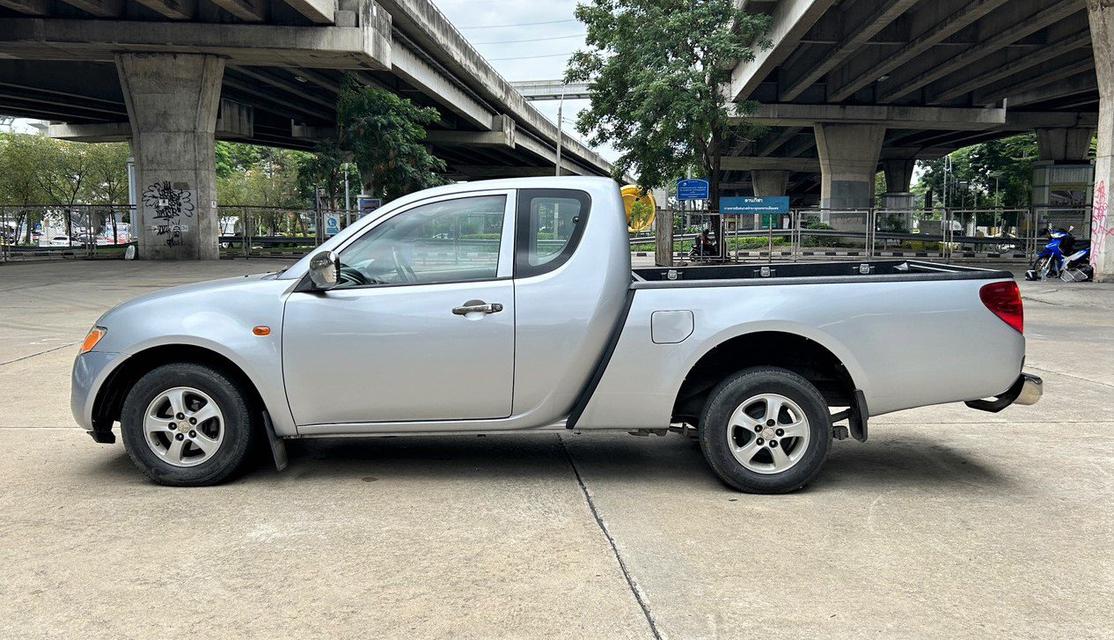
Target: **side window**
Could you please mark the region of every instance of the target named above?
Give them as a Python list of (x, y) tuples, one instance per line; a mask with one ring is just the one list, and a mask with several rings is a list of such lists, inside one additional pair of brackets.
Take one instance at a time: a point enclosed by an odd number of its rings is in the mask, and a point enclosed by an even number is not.
[(442, 283), (487, 280), (497, 278), (500, 246), (507, 197), (501, 195), (453, 199), (419, 206), (388, 219), (358, 239), (341, 252), (340, 286), (351, 286)]
[(575, 250), (586, 224), (590, 208), (590, 198), (587, 193), (578, 190), (521, 190), (518, 194), (516, 237), (516, 256), (515, 277), (525, 277), (542, 274), (557, 268), (569, 258)]

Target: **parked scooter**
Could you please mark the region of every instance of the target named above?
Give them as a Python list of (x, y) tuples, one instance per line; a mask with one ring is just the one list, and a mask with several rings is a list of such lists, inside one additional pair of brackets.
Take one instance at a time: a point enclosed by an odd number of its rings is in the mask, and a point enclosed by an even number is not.
[(1071, 233), (1074, 227), (1053, 230), (1050, 226), (1048, 230), (1049, 241), (1045, 246), (1034, 258), (1025, 276), (1027, 280), (1045, 280), (1054, 277), (1066, 282), (1092, 280), (1093, 270), (1089, 263), (1089, 246), (1076, 247), (1077, 241)]
[(694, 240), (689, 256), (691, 260), (698, 261), (718, 257), (718, 245), (711, 237), (708, 231), (704, 230)]

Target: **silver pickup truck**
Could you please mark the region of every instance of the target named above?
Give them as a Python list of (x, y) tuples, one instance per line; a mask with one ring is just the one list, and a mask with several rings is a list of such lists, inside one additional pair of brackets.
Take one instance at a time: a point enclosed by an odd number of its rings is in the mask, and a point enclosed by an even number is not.
[(111, 443), (117, 421), (129, 456), (153, 481), (173, 485), (206, 485), (224, 481), (242, 466), (253, 446), (270, 446), (278, 465), (285, 465), (284, 439), (314, 437), (620, 430), (643, 434), (677, 430), (697, 436), (711, 468), (724, 482), (742, 491), (772, 493), (796, 490), (819, 473), (833, 438), (867, 439), (867, 418), (908, 408), (959, 401), (994, 412), (1012, 403), (1033, 404), (1041, 394), (1040, 379), (1021, 372), (1025, 354), (1021, 297), (1008, 272), (895, 260), (812, 264), (739, 265), (632, 269), (624, 207), (617, 185), (609, 179), (564, 177), (464, 183), (411, 194), (350, 226), (285, 271), (174, 288), (126, 302), (101, 316), (80, 349), (72, 373), (72, 411), (96, 442)]

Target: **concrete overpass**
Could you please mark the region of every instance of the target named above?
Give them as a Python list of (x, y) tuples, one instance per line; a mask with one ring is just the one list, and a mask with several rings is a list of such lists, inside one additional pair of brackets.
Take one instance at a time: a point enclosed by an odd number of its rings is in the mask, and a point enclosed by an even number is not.
[[(131, 140), (138, 167), (140, 191), (147, 193), (141, 208), (140, 254), (147, 258), (216, 258), (214, 138), (307, 150), (334, 133), (336, 96), (345, 73), (352, 73), (365, 85), (382, 87), (441, 112), (442, 120), (429, 134), (434, 153), (448, 161), (451, 177), (465, 179), (553, 174), (557, 159), (558, 130), (472, 48), (430, 0), (0, 0), (0, 114), (52, 120), (51, 135), (78, 141)], [(562, 142), (561, 163), (564, 174), (608, 175), (610, 164), (567, 135)], [(180, 231), (180, 239), (168, 241), (170, 226)]]
[[(835, 208), (867, 207), (873, 203), (875, 172), (885, 170), (888, 206), (911, 205), (908, 193), (914, 160), (935, 158), (959, 147), (1027, 131), (1037, 132), (1040, 160), (1035, 167), (1033, 205), (1056, 205), (1057, 185), (1091, 181), (1068, 198), (1095, 205), (1091, 233), (1097, 272), (1114, 278), (1114, 252), (1105, 252), (1106, 238), (1114, 232), (1107, 220), (1107, 190), (1113, 179), (1111, 159), (1114, 140), (1114, 1), (1104, 0), (738, 0), (745, 11), (772, 16), (771, 47), (733, 68), (728, 100), (737, 103), (750, 100), (760, 103), (754, 121), (770, 128), (756, 140), (736, 140), (725, 166), (727, 189), (762, 195), (792, 195), (800, 202)], [(1090, 140), (1097, 129), (1099, 142), (1092, 175)]]
[(790, 193), (800, 202), (836, 208), (870, 206), (876, 170), (884, 168), (893, 204), (908, 203), (908, 189), (914, 160), (935, 158), (963, 146), (1028, 131), (1038, 131), (1040, 144), (1039, 182), (1055, 181), (1058, 165), (1088, 165), (1089, 142), (1099, 121), (1100, 95), (1087, 2), (1081, 0), (740, 0), (745, 11), (772, 16), (771, 48), (734, 67), (728, 98), (731, 102), (757, 101), (760, 105), (752, 121), (769, 127), (756, 141), (736, 140), (724, 181), (729, 190)]

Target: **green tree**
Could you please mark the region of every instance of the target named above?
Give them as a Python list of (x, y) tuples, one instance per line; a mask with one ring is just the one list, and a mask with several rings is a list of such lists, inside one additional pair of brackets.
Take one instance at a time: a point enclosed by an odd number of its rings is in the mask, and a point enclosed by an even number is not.
[[(242, 150), (241, 158), (254, 158), (247, 166), (239, 166), (223, 177), (218, 177), (218, 197), (223, 209), (241, 208), (241, 215), (249, 215), (258, 230), (269, 235), (277, 235), (290, 232), (296, 227), (304, 231), (304, 223), (294, 210), (304, 208), (307, 203), (298, 189), (298, 168), (308, 154), (304, 152), (286, 150), (260, 146), (249, 150)], [(222, 219), (222, 225), (228, 221)]]
[(41, 137), (24, 134), (0, 134), (0, 203), (15, 206), (16, 211), (14, 233), (22, 231), (24, 243), (30, 243), (32, 227), (41, 217), (41, 211), (31, 205), (43, 204), (46, 200), (38, 176), (38, 170), (42, 166), (45, 147), (41, 142)]
[(114, 238), (118, 237), (118, 228), (117, 223), (119, 219), (117, 206), (128, 204), (129, 190), (127, 167), (127, 161), (130, 155), (129, 145), (125, 143), (102, 143), (89, 145), (86, 151), (89, 165), (89, 175), (85, 185), (85, 201), (90, 204), (101, 205), (97, 210), (98, 224), (102, 228), (110, 222)]
[(336, 140), (327, 140), (318, 144), (313, 154), (305, 154), (300, 160), (297, 168), (298, 188), (303, 197), (312, 202), (319, 188), (324, 191), (323, 207), (335, 210), (344, 208), (345, 178), (347, 174), (351, 191), (358, 190), (362, 184), (360, 174), (349, 161), (349, 154), (342, 149)]
[(215, 145), (215, 163), (217, 178), (227, 178), (235, 173), (243, 172), (253, 167), (263, 159), (262, 147), (250, 144), (221, 141), (217, 141)]
[(66, 235), (73, 237), (73, 207), (82, 199), (91, 167), (87, 151), (88, 147), (84, 144), (63, 142), (39, 136), (35, 136), (42, 147), (42, 155), (37, 173), (40, 185), (47, 199), (47, 204), (62, 206)]
[[(1031, 204), (1033, 162), (1038, 158), (1036, 138), (1034, 134), (1023, 134), (960, 149), (950, 154), (951, 170), (947, 177), (947, 203), (949, 207), (973, 206), (977, 197), (978, 202), (987, 206), (1009, 209), (1026, 208)], [(943, 208), (945, 200), (944, 178), (946, 161), (943, 157), (935, 160), (920, 162), (921, 174), (912, 191), (927, 200), (927, 193), (932, 192), (931, 200), (934, 208)], [(988, 214), (979, 219), (980, 224), (989, 223)]]
[(420, 107), (386, 90), (363, 86), (350, 75), (345, 80), (337, 103), (337, 122), (340, 148), (351, 154), (359, 170), (364, 192), (390, 200), (414, 191), (442, 184), (445, 180), (438, 174), (447, 170), (444, 161), (433, 155), (425, 145), (427, 127), (440, 119), (437, 109)]
[(711, 188), (710, 210), (719, 211), (720, 158), (729, 139), (749, 133), (738, 117), (754, 110), (754, 104), (725, 105), (725, 87), (737, 62), (752, 60), (757, 50), (768, 47), (769, 16), (744, 12), (734, 0), (592, 0), (577, 6), (576, 17), (587, 26), (586, 49), (573, 54), (566, 72), (566, 82), (589, 82), (593, 90), (590, 106), (579, 115), (576, 128), (596, 145), (611, 143), (621, 154), (615, 165), (616, 177), (635, 172), (643, 189), (659, 188), (684, 174), (689, 168), (698, 167), (709, 180)]

